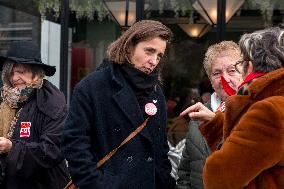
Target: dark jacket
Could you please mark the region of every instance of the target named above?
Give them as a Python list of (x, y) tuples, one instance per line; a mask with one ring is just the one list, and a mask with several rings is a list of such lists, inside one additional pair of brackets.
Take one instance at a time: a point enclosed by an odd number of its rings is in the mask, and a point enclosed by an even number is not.
[[(66, 164), (61, 153), (60, 144), (61, 136), (65, 119), (67, 115), (66, 105), (64, 95), (54, 86), (48, 81), (45, 80), (41, 89), (36, 89), (33, 99), (23, 106), (20, 112), (11, 141), (13, 145), (9, 154), (5, 157), (2, 156), (2, 161), (6, 166), (6, 176), (4, 185), (0, 188), (13, 189), (61, 189), (65, 186), (69, 179)], [(30, 122), (31, 124), (29, 137), (21, 137), (21, 128), (24, 124), (20, 122)]]
[[(178, 168), (178, 172), (177, 189), (203, 189), (203, 181), (202, 176), (203, 168), (205, 163), (205, 159), (210, 155), (211, 151), (205, 139), (201, 133), (199, 129), (199, 121), (190, 121), (185, 145), (180, 163)], [(205, 106), (211, 110), (211, 104), (209, 101)]]
[(131, 189), (139, 188), (144, 189), (160, 189), (172, 188), (174, 184), (174, 180), (170, 176), (171, 166), (167, 156), (168, 148), (165, 131), (166, 121), (166, 113), (165, 100), (161, 88), (157, 85), (154, 91), (150, 94), (149, 103), (154, 101), (158, 110), (156, 115), (152, 116), (144, 129), (129, 142), (116, 152), (103, 166), (98, 169), (96, 167), (96, 163), (109, 152), (115, 148), (132, 132), (144, 121), (144, 118), (135, 95), (120, 71), (119, 67), (120, 65), (105, 61), (101, 69), (95, 71), (85, 78), (75, 87), (71, 103), (69, 115), (66, 122), (63, 138), (63, 147), (65, 156), (68, 161), (70, 173), (73, 180), (81, 189), (106, 189), (110, 188)]

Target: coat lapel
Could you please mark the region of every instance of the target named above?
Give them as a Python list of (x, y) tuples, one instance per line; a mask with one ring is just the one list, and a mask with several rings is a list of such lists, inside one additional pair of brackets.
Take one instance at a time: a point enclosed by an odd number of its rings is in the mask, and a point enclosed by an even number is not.
[(255, 79), (252, 83), (248, 85), (248, 95), (238, 95), (229, 97), (228, 101), (226, 101), (226, 114), (224, 122), (223, 133), (224, 138), (228, 137), (231, 131), (236, 123), (249, 107), (255, 102), (271, 96), (283, 95), (284, 91), (283, 87), (284, 83), (284, 68), (283, 68), (270, 72), (263, 76)]
[(240, 95), (236, 95), (238, 96), (231, 96), (226, 102), (226, 110), (225, 112), (226, 116), (224, 117), (224, 121), (223, 134), (224, 138), (227, 138), (229, 135), (234, 126), (243, 113), (245, 111), (246, 111), (250, 104), (250, 96)]
[[(134, 130), (133, 131), (138, 127), (144, 122), (143, 113), (140, 108), (139, 104), (134, 93), (126, 83), (122, 77), (122, 75), (116, 74), (117, 75), (113, 77), (116, 82), (122, 87), (121, 90), (120, 90), (113, 95), (114, 100), (121, 110), (129, 120), (132, 124)], [(139, 134), (140, 134), (146, 138), (151, 142), (152, 142), (152, 140), (148, 131), (144, 128)]]

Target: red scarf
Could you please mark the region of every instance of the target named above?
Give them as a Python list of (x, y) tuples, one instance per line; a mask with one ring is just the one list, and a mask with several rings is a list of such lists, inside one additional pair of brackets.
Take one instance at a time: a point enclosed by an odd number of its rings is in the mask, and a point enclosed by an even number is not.
[(236, 94), (236, 90), (233, 89), (227, 82), (223, 76), (221, 76), (221, 81), (224, 91), (230, 96), (231, 96)]
[[(233, 89), (227, 82), (223, 76), (221, 76), (221, 81), (224, 91), (230, 96), (234, 95), (236, 94), (236, 90)], [(254, 73), (256, 72), (251, 72), (250, 74), (246, 76), (245, 80), (242, 82), (238, 88), (239, 89), (245, 84), (249, 82), (255, 78), (265, 75), (267, 73), (260, 73), (262, 72)]]
[(244, 79), (243, 84), (242, 82), (238, 88), (239, 89), (245, 84), (258, 77), (260, 77), (266, 74), (267, 73), (263, 73), (259, 72), (257, 73), (255, 72), (251, 72), (250, 74), (246, 76), (245, 81)]

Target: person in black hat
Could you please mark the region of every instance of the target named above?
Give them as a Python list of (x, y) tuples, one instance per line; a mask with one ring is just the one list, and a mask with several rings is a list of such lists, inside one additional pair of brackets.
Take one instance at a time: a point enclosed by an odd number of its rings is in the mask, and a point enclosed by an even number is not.
[(61, 135), (65, 119), (67, 115), (65, 97), (53, 84), (44, 79), (44, 76), (52, 76), (56, 71), (55, 67), (44, 64), (41, 60), (41, 56), (38, 47), (31, 42), (25, 41), (12, 43), (6, 56), (0, 56), (0, 69), (2, 73), (3, 87), (1, 88), (0, 109), (0, 160), (1, 166), (0, 173), (0, 188), (11, 189), (61, 189), (68, 183), (69, 179), (66, 163), (61, 153), (60, 146)]

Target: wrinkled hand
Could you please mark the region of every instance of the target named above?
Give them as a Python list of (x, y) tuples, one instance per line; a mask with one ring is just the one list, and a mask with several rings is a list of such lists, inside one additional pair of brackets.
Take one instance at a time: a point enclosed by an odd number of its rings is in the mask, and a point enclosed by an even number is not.
[(2, 154), (10, 152), (12, 146), (12, 142), (8, 139), (4, 137), (0, 137), (0, 154)]
[(190, 119), (199, 121), (204, 122), (209, 121), (215, 117), (215, 113), (210, 110), (201, 103), (199, 102), (195, 104), (187, 108), (187, 109), (180, 113), (180, 116), (183, 116), (187, 114), (190, 118)]

